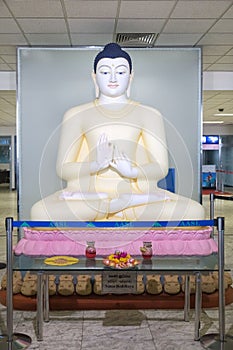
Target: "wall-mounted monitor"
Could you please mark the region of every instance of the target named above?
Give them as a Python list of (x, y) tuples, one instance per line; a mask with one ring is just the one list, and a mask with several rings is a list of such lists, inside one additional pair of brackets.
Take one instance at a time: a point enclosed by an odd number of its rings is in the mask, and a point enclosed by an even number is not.
[(202, 138), (202, 146), (203, 150), (218, 150), (219, 148), (220, 141), (220, 137), (217, 135), (203, 135)]

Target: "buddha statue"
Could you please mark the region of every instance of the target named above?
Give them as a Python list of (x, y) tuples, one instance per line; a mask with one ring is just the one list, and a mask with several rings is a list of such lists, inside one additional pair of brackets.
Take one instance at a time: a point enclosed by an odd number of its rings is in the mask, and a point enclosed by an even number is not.
[(157, 187), (158, 181), (164, 178), (168, 172), (168, 153), (163, 118), (159, 111), (151, 107), (143, 105), (130, 99), (129, 95), (133, 76), (131, 59), (128, 53), (117, 44), (111, 42), (95, 56), (93, 76), (96, 92), (96, 99), (86, 104), (73, 107), (66, 112), (62, 122), (56, 168), (58, 176), (66, 182), (65, 188), (40, 200), (31, 207), (31, 220), (50, 220), (110, 221), (132, 220), (149, 221), (164, 220), (199, 220), (204, 218), (204, 209), (198, 202)]

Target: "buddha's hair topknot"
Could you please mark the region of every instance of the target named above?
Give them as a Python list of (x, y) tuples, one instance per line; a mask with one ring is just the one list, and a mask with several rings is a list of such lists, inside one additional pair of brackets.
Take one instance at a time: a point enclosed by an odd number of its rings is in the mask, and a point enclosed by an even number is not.
[(132, 70), (132, 63), (131, 58), (127, 52), (123, 50), (122, 49), (117, 43), (110, 43), (106, 45), (103, 50), (99, 52), (95, 58), (94, 63), (94, 71), (96, 74), (96, 68), (99, 61), (103, 58), (116, 58), (120, 57), (124, 58), (128, 61), (130, 69), (130, 74)]

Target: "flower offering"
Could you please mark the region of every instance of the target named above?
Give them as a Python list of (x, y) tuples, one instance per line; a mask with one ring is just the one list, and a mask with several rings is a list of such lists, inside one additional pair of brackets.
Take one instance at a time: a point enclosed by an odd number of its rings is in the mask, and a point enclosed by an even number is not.
[(138, 265), (139, 264), (138, 260), (137, 260), (130, 256), (130, 254), (126, 252), (116, 250), (115, 253), (111, 254), (106, 258), (103, 261), (104, 265), (108, 266), (109, 267), (122, 269), (123, 268), (132, 268)]

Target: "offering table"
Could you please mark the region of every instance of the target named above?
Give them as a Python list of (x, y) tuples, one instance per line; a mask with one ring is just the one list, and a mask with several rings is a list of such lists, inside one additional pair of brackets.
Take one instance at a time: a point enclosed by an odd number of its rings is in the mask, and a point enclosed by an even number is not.
[[(37, 309), (37, 334), (38, 340), (43, 340), (43, 328), (44, 314), (47, 321), (48, 319), (48, 295), (47, 280), (46, 276), (50, 274), (61, 274), (65, 272), (72, 274), (89, 274), (93, 276), (98, 273), (105, 273), (110, 271), (133, 274), (143, 274), (145, 278), (149, 274), (182, 274), (187, 276), (186, 281), (185, 316), (185, 320), (188, 320), (189, 297), (188, 286), (188, 276), (194, 274), (196, 283), (195, 306), (195, 321), (194, 340), (200, 340), (200, 333), (201, 295), (201, 275), (215, 271), (219, 271), (219, 254), (213, 254), (206, 256), (166, 256), (162, 257), (157, 256), (153, 256), (150, 262), (143, 260), (141, 256), (136, 257), (140, 263), (133, 269), (127, 268), (123, 270), (116, 269), (110, 269), (103, 264), (103, 256), (97, 256), (90, 265), (87, 258), (83, 256), (76, 256), (80, 260), (76, 263), (68, 266), (59, 266), (49, 265), (45, 263), (45, 257), (40, 257), (20, 255), (18, 256), (14, 255), (11, 261), (12, 245), (11, 236), (13, 226), (18, 227), (24, 223), (20, 222), (13, 222), (13, 218), (8, 218), (6, 221), (8, 240), (7, 238), (8, 246), (8, 283), (7, 295), (8, 305), (12, 303), (12, 271), (30, 271), (37, 274), (38, 278)], [(13, 331), (13, 311), (11, 307), (8, 313), (8, 330)], [(204, 224), (212, 224), (215, 222), (207, 219)], [(224, 291), (220, 290), (220, 298), (222, 301)], [(221, 263), (221, 269), (225, 266)]]
[(48, 321), (49, 300), (48, 293), (47, 280), (46, 276), (53, 274), (62, 274), (66, 273), (71, 274), (90, 274), (91, 276), (102, 273), (111, 272), (115, 272), (123, 274), (127, 273), (134, 274), (143, 274), (146, 279), (146, 274), (162, 274), (166, 275), (177, 274), (181, 274), (186, 276), (186, 285), (185, 292), (186, 296), (185, 300), (184, 319), (188, 321), (189, 305), (188, 276), (193, 274), (196, 276), (195, 280), (196, 285), (195, 304), (195, 324), (194, 339), (198, 340), (200, 336), (199, 334), (201, 305), (201, 274), (206, 274), (213, 271), (217, 271), (218, 266), (217, 263), (218, 258), (216, 253), (211, 255), (203, 257), (199, 256), (185, 257), (154, 257), (149, 261), (143, 260), (140, 256), (136, 257), (140, 263), (135, 268), (131, 269), (108, 269), (103, 263), (103, 257), (98, 256), (94, 259), (92, 264), (87, 265), (87, 259), (83, 256), (76, 256), (79, 259), (78, 263), (67, 266), (57, 266), (47, 265), (45, 262), (45, 257), (14, 256), (13, 267), (14, 271), (29, 271), (37, 274), (38, 278), (37, 305), (37, 336), (38, 340), (43, 340), (43, 327), (44, 317)]

